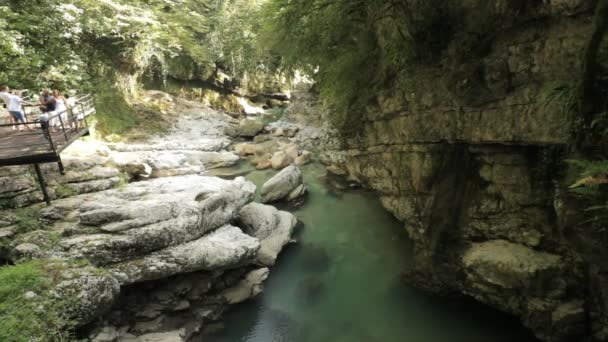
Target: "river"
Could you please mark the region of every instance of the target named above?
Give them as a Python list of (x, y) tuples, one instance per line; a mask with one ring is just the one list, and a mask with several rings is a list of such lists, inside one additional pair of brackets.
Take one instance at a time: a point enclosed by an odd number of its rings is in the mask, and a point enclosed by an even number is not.
[[(306, 342), (371, 341), (446, 342), (517, 342), (538, 341), (516, 319), (470, 301), (439, 298), (420, 292), (405, 284), (402, 274), (412, 262), (412, 245), (402, 224), (383, 209), (374, 193), (358, 190), (336, 191), (327, 187), (324, 168), (316, 163), (302, 168), (310, 194), (304, 205), (291, 210), (302, 222), (296, 235), (298, 243), (288, 247), (281, 255), (266, 284), (264, 294), (254, 300), (236, 307), (226, 317), (224, 330), (216, 335), (205, 337), (204, 341), (223, 342), (268, 342), (281, 341)], [(246, 177), (259, 187), (274, 174), (274, 170), (256, 171), (243, 162), (236, 171), (246, 173)]]

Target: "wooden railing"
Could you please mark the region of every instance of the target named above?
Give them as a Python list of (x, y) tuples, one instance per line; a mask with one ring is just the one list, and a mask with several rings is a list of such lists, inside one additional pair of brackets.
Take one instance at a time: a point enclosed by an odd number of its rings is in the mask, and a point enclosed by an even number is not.
[[(34, 115), (30, 110), (27, 116), (30, 120), (26, 123), (12, 123), (0, 124), (0, 158), (16, 157), (20, 155), (32, 155), (44, 153), (59, 153), (60, 147), (64, 147), (73, 142), (74, 138), (82, 135), (83, 131), (88, 131), (88, 123), (87, 118), (96, 112), (94, 105), (94, 99), (92, 95), (88, 94), (76, 98), (75, 103), (72, 107), (60, 112), (52, 112), (48, 114), (41, 113), (37, 119), (31, 120)], [(35, 105), (24, 106), (24, 115), (28, 109), (38, 107)]]

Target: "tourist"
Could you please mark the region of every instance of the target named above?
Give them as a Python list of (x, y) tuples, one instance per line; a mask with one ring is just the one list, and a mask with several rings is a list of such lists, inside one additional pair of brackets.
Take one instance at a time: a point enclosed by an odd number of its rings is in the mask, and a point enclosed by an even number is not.
[(39, 98), (40, 109), (43, 114), (41, 117), (41, 121), (48, 123), (48, 125), (54, 133), (58, 132), (57, 128), (57, 123), (58, 119), (54, 116), (56, 109), (56, 102), (54, 98), (51, 94), (48, 89), (43, 89), (41, 94)]
[(22, 103), (28, 103), (22, 100), (21, 97), (9, 93), (9, 88), (5, 85), (0, 85), (0, 98), (4, 101), (6, 106), (9, 113), (14, 119), (16, 122), (20, 122), (25, 125), (19, 125), (19, 131), (23, 131), (23, 127), (27, 128), (28, 130), (32, 130), (27, 123), (24, 112), (22, 110)]
[(80, 118), (78, 114), (77, 116), (76, 109), (76, 99), (68, 94), (66, 94), (65, 97), (67, 101), (66, 102), (67, 108), (68, 106), (68, 111), (70, 114), (71, 119), (73, 124), (73, 128), (78, 128)]
[(64, 129), (69, 126), (68, 121), (68, 111), (67, 102), (66, 98), (62, 96), (59, 90), (55, 89), (52, 93), (55, 103), (56, 108), (55, 111), (58, 119), (58, 123), (62, 125)]

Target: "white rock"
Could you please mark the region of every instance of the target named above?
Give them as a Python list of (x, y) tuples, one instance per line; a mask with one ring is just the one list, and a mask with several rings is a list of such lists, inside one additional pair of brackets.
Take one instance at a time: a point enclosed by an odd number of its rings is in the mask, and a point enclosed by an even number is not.
[(261, 268), (250, 272), (243, 281), (241, 281), (236, 285), (224, 291), (221, 295), (228, 304), (238, 304), (256, 296), (263, 292), (263, 282), (268, 278), (269, 272), (269, 268)]
[(241, 209), (239, 219), (242, 225), (244, 232), (260, 240), (261, 247), (256, 260), (259, 264), (270, 267), (274, 265), (278, 255), (285, 245), (289, 243), (293, 234), (297, 221), (296, 217), (292, 214), (284, 211), (279, 211), (274, 207), (257, 203), (250, 203)]
[(274, 202), (286, 198), (298, 187), (303, 184), (303, 180), (301, 172), (295, 165), (291, 165), (280, 172), (264, 184), (261, 191), (262, 201), (264, 203)]
[(96, 264), (116, 263), (142, 256), (148, 253), (195, 240), (207, 233), (234, 220), (242, 207), (253, 200), (256, 186), (240, 177), (231, 182), (213, 177), (189, 176), (177, 177), (156, 179), (151, 181), (131, 183), (124, 189), (117, 189), (89, 195), (74, 197), (67, 201), (58, 201), (52, 206), (63, 212), (77, 209), (80, 213), (80, 224), (98, 228), (100, 233), (70, 237), (59, 243), (72, 257), (84, 257)]
[(260, 247), (260, 241), (243, 233), (239, 228), (227, 225), (199, 239), (177, 246), (149, 254), (141, 259), (126, 262), (112, 267), (111, 271), (123, 285), (152, 280), (165, 278), (172, 275), (205, 270), (206, 271), (231, 268), (249, 263), (254, 260)]

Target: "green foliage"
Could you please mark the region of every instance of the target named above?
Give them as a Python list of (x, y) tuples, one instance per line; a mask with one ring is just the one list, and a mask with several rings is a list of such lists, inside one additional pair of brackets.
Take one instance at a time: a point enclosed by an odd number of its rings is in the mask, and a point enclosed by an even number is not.
[(391, 91), (402, 84), (410, 71), (417, 66), (439, 61), (443, 53), (449, 46), (458, 27), (472, 27), (460, 15), (462, 4), (458, 1), (398, 0), (383, 1), (315, 0), (270, 0), (264, 8), (264, 25), (258, 39), (269, 47), (266, 52), (280, 61), (279, 66), (291, 70), (301, 71), (313, 77), (317, 83), (321, 98), (325, 100), (335, 126), (345, 133), (356, 133), (361, 125), (362, 115), (375, 100), (379, 93)]
[(567, 160), (577, 171), (579, 175), (575, 183), (570, 186), (570, 191), (588, 203), (585, 212), (586, 219), (582, 224), (589, 224), (600, 230), (605, 230), (608, 223), (608, 160)]
[(0, 210), (5, 209), (13, 209), (17, 207), (17, 204), (13, 198), (3, 198), (5, 199), (0, 199)]
[(78, 195), (78, 190), (75, 189), (75, 188), (68, 185), (63, 185), (56, 187), (55, 190), (56, 195), (59, 199), (71, 197), (77, 195)]
[(129, 182), (129, 175), (123, 172), (119, 174), (119, 181), (116, 187), (121, 190), (123, 190), (128, 186)]
[(28, 207), (14, 210), (15, 220), (15, 224), (18, 230), (18, 233), (21, 234), (37, 230), (41, 230), (45, 228), (45, 224), (40, 220), (39, 209), (32, 207)]
[(545, 108), (552, 105), (556, 107), (565, 115), (567, 115), (580, 109), (579, 86), (570, 84), (550, 84), (541, 91), (541, 103)]
[[(55, 299), (52, 294), (53, 272), (43, 260), (25, 262), (15, 266), (0, 267), (0, 340), (8, 342), (53, 341), (70, 341), (74, 339), (70, 332), (73, 327), (73, 322), (62, 314), (64, 307), (69, 304)], [(26, 298), (26, 293), (31, 292), (37, 295), (33, 298)]]
[(138, 124), (136, 117), (135, 109), (127, 103), (123, 95), (115, 87), (109, 86), (104, 81), (96, 92), (95, 101), (95, 106), (97, 113), (94, 117), (94, 124), (95, 130), (103, 136), (111, 134), (123, 134), (133, 128)]

